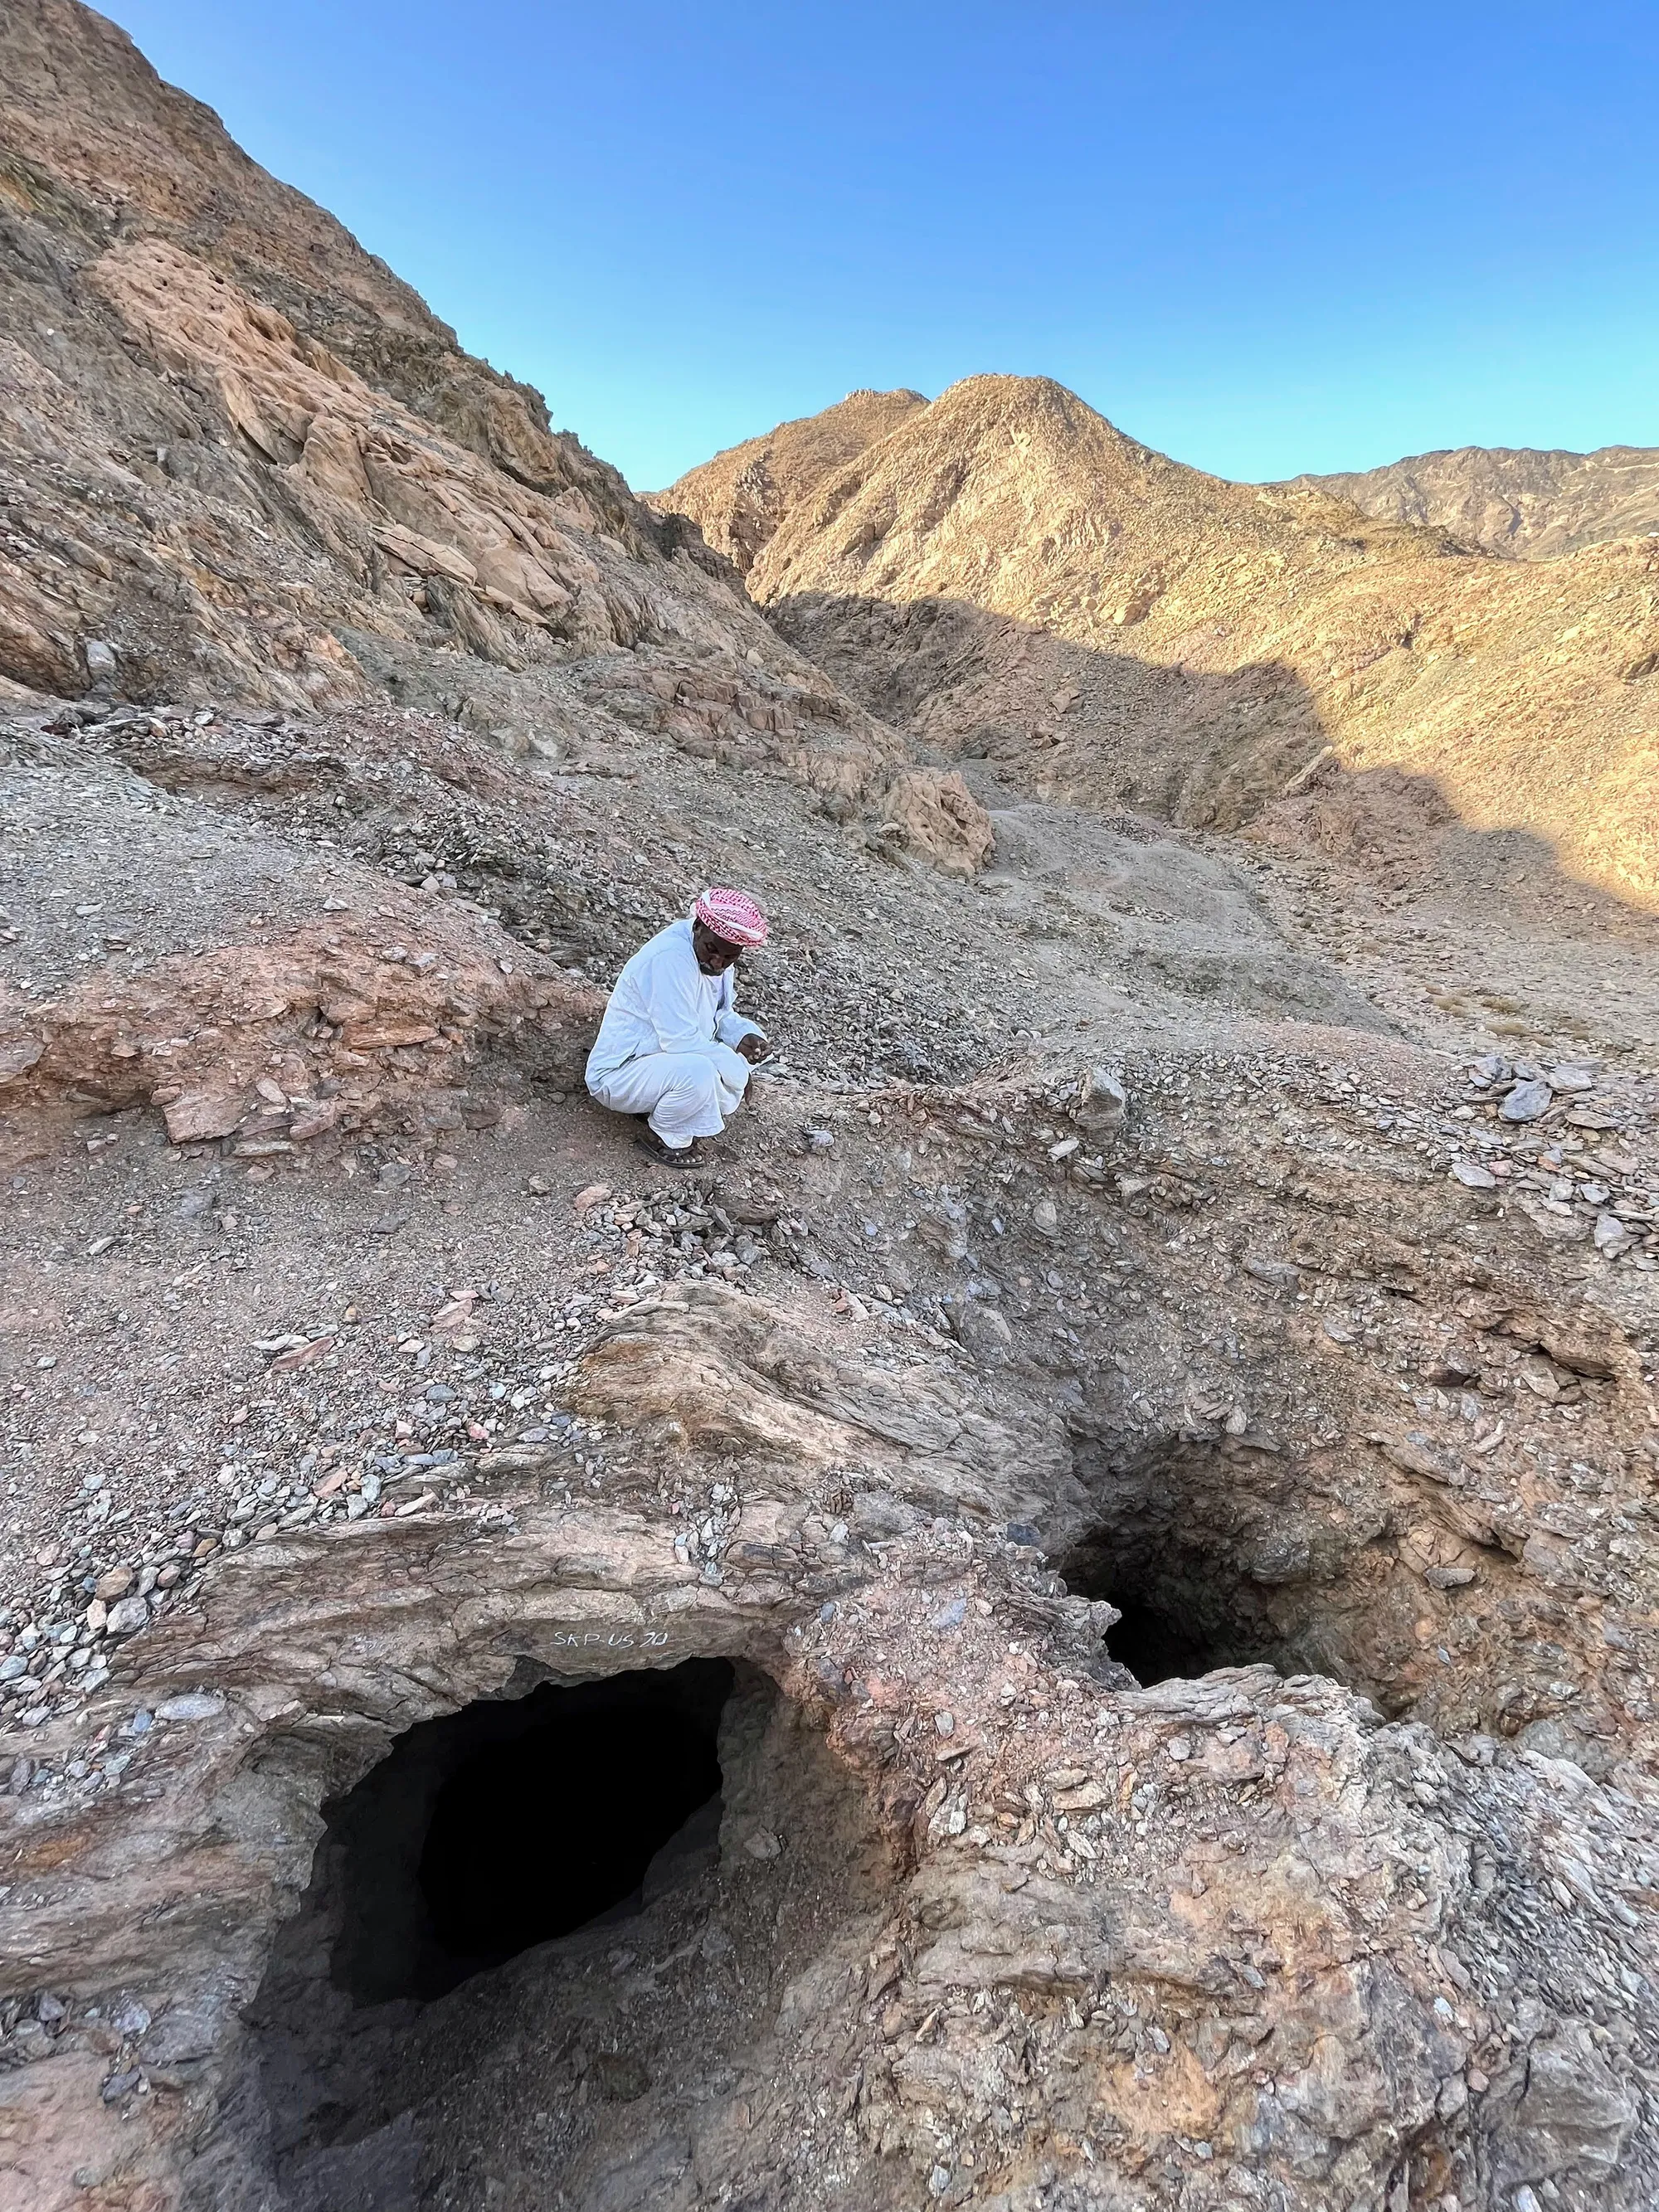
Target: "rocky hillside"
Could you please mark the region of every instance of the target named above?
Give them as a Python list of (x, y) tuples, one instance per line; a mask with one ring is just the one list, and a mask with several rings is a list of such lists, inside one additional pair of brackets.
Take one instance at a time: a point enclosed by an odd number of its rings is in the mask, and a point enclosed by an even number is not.
[(902, 388), (893, 392), (858, 391), (816, 416), (785, 422), (767, 434), (742, 442), (684, 475), (665, 491), (648, 495), (648, 504), (661, 513), (684, 514), (697, 524), (704, 538), (746, 576), (783, 518), (811, 495), (824, 477), (859, 456), (927, 404), (921, 394)]
[(191, 684), (298, 706), (363, 695), (400, 665), (416, 684), (446, 648), (507, 667), (526, 654), (628, 641), (646, 628), (725, 640), (732, 623), (729, 599), (710, 579), (679, 575), (616, 474), (548, 427), (538, 398), (468, 358), (423, 305), (325, 214), (247, 161), (207, 110), (161, 82), (116, 27), (69, 0), (23, 0), (0, 18), (0, 143), (4, 162), (0, 388), (7, 472), (7, 559), (0, 574), (0, 676), (76, 694), (101, 673), (136, 696), (189, 696)]
[[(313, 208), (264, 175), (107, 24), (62, 0), (19, 0), (0, 15), (0, 2211), (754, 2212), (1646, 2212), (1659, 2198), (1659, 924), (1403, 770), (1337, 765), (1413, 730), (1485, 774), (1501, 669), (1517, 792), (1535, 809), (1595, 744), (1653, 727), (1629, 545), (1533, 566), (1482, 558), (1312, 493), (1226, 486), (1141, 450), (1054, 386), (981, 379), (937, 401), (875, 394), (776, 442), (749, 583), (686, 522), (652, 513)], [(750, 886), (774, 920), (738, 988), (773, 1045), (741, 1110), (689, 1172), (666, 1170), (581, 1081), (603, 994), (631, 951), (713, 879)]]
[(1650, 799), (1659, 755), (1659, 538), (1620, 540), (1542, 565), (1464, 551), (1446, 534), (1369, 518), (1319, 489), (1230, 484), (1148, 452), (1057, 384), (984, 376), (958, 385), (825, 478), (784, 519), (750, 571), (748, 586), (783, 631), (872, 707), (945, 753), (1008, 763), (1056, 795), (1133, 801), (1181, 822), (1235, 827), (1255, 818), (1300, 776), (1385, 769), (1404, 773), (1475, 828), (1524, 830), (1571, 870), (1647, 902), (1659, 897), (1659, 838)]
[(661, 731), (679, 745), (768, 759), (913, 842), (942, 834), (947, 865), (963, 866), (985, 829), (963, 793), (941, 811), (937, 781), (905, 768), (901, 744), (781, 641), (696, 533), (654, 515), (570, 434), (551, 432), (540, 396), (467, 356), (417, 297), (323, 211), (247, 160), (209, 110), (160, 80), (118, 28), (71, 0), (22, 0), (0, 15), (0, 698), (45, 694), (196, 706), (224, 702), (309, 711), (391, 697), (552, 758), (581, 747), (597, 696), (611, 722)]
[(1369, 516), (1443, 529), (1470, 547), (1525, 558), (1547, 559), (1610, 540), (1659, 532), (1659, 450), (1613, 446), (1587, 453), (1470, 447), (1410, 458), (1370, 471), (1297, 477), (1292, 488), (1314, 489), (1351, 502)]

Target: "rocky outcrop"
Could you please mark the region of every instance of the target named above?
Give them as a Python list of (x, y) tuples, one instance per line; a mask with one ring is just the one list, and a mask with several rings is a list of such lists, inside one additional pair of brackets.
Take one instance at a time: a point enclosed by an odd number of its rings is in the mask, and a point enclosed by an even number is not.
[(902, 850), (915, 850), (950, 872), (971, 878), (988, 865), (994, 851), (995, 834), (988, 812), (969, 789), (959, 773), (908, 768), (894, 773), (881, 795), (877, 836), (890, 840)]
[[(700, 1500), (685, 1543), (626, 1503), (549, 1493), (532, 1453), (490, 1474), (471, 1509), (439, 1518), (277, 1538), (227, 1566), (190, 1609), (134, 1650), (78, 1733), (119, 1726), (119, 1784), (100, 1767), (31, 1799), (10, 1856), (15, 1982), (56, 1991), (8, 2100), (11, 2160), (40, 2205), (71, 2202), (70, 2159), (116, 2202), (287, 2203), (286, 2179), (349, 2179), (346, 2150), (270, 2166), (294, 2058), (356, 2087), (411, 2201), (451, 2168), (434, 2104), (476, 2074), (500, 2126), (526, 2125), (490, 2053), (527, 2026), (557, 2055), (592, 2012), (581, 1972), (512, 1972), (487, 2014), (451, 1997), (407, 2034), (363, 2037), (290, 1954), (287, 1993), (246, 2009), (319, 1831), (319, 1807), (366, 1774), (402, 1729), (504, 1689), (717, 1656), (753, 1668), (760, 1732), (727, 1737), (728, 1817), (708, 1892), (663, 1890), (611, 1968), (633, 1994), (603, 2045), (623, 2098), (581, 2097), (565, 2168), (583, 2202), (605, 2203), (651, 2157), (696, 2173), (702, 2191), (775, 2191), (788, 2165), (811, 2154), (813, 2203), (1037, 2203), (1057, 2185), (1084, 2203), (1233, 2202), (1242, 2187), (1309, 2206), (1410, 2197), (1489, 2203), (1544, 2179), (1633, 2208), (1652, 2190), (1651, 2143), (1632, 2078), (1651, 2062), (1644, 2022), (1616, 1994), (1655, 1969), (1639, 1898), (1659, 1870), (1651, 1810), (1552, 1759), (1393, 1723), (1333, 1682), (1244, 1666), (1143, 1690), (1100, 1650), (1115, 1609), (1067, 1597), (1002, 1518), (1055, 1486), (986, 1388), (885, 1395), (841, 1360), (809, 1351), (757, 1301), (695, 1285), (623, 1319), (587, 1364), (585, 1402), (643, 1452), (630, 1480)], [(799, 1883), (786, 1989), (754, 2041), (717, 1983), (665, 1984), (686, 1911), (716, 1911), (763, 1978), (787, 1881)], [(878, 1853), (857, 1881), (819, 1843), (862, 1820)], [(55, 1774), (77, 1732), (44, 1729), (30, 1761)], [(274, 2070), (258, 2022), (281, 2017), (286, 2057)]]
[[(474, 906), (404, 887), (392, 902), (368, 871), (244, 831), (215, 836), (197, 805), (61, 741), (40, 741), (3, 778), (11, 830), (35, 851), (78, 846), (77, 858), (56, 877), (32, 867), (5, 885), (8, 934), (18, 982), (0, 984), (0, 1146), (14, 1160), (35, 1155), (60, 1139), (66, 1121), (94, 1102), (102, 1113), (153, 1104), (175, 1144), (229, 1139), (235, 1157), (270, 1162), (320, 1138), (402, 1123), (422, 1108), (459, 1126), (468, 1084), (481, 1057), (509, 1054), (575, 1083), (603, 1004), (506, 934)], [(64, 893), (78, 872), (83, 889), (100, 890), (74, 919), (62, 914)], [(71, 939), (85, 933), (103, 955), (89, 976)], [(138, 898), (108, 900), (111, 889), (143, 886)]]

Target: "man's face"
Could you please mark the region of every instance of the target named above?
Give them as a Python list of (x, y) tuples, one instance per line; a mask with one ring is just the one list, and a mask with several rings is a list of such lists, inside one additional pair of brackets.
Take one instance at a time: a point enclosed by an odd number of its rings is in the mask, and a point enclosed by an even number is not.
[(742, 948), (722, 939), (700, 920), (695, 920), (693, 925), (694, 950), (700, 969), (706, 976), (718, 975), (735, 964), (740, 957)]

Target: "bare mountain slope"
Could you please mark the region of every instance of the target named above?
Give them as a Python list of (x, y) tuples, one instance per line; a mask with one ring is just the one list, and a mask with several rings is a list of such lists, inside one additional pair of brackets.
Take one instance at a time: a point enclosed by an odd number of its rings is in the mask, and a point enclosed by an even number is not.
[(942, 751), (1015, 762), (1059, 795), (1134, 799), (1180, 820), (1233, 827), (1253, 817), (1324, 751), (1346, 769), (1396, 769), (1430, 781), (1468, 824), (1526, 830), (1575, 871), (1644, 901), (1659, 896), (1659, 841), (1651, 800), (1659, 760), (1659, 539), (1598, 545), (1546, 567), (1464, 552), (1447, 535), (1373, 520), (1314, 488), (1247, 488), (1206, 476), (1137, 446), (1070, 392), (1047, 380), (984, 376), (959, 384), (826, 479), (786, 518), (749, 574), (750, 589), (789, 636), (879, 712), (903, 720)]
[(1444, 528), (1468, 544), (1495, 553), (1546, 559), (1613, 539), (1659, 531), (1659, 450), (1621, 446), (1583, 453), (1557, 450), (1465, 447), (1409, 458), (1370, 471), (1297, 477), (1293, 483), (1348, 501), (1372, 517)]
[[(333, 216), (259, 167), (232, 140), (211, 109), (161, 80), (118, 26), (72, 0), (10, 0), (0, 15), (0, 204), (12, 217), (34, 216), (76, 264), (114, 236), (158, 235), (221, 270), (373, 383), (478, 453), (510, 466), (542, 490), (556, 493), (574, 485), (619, 525), (631, 507), (617, 473), (585, 452), (572, 435), (550, 434), (541, 395), (460, 352), (453, 334), (385, 264), (364, 251)], [(8, 321), (20, 338), (29, 326)]]
[(782, 642), (694, 532), (655, 516), (571, 435), (550, 432), (541, 397), (467, 356), (418, 298), (322, 210), (251, 162), (203, 106), (163, 83), (118, 28), (70, 0), (16, 0), (0, 15), (0, 693), (79, 698), (327, 708), (391, 695), (550, 756), (576, 750), (620, 722), (707, 757), (779, 765), (855, 811), (867, 792), (900, 841), (964, 866), (988, 835), (967, 794), (904, 769), (901, 746)]
[(681, 513), (697, 523), (706, 540), (746, 574), (785, 514), (809, 498), (825, 477), (862, 453), (927, 404), (921, 393), (902, 389), (889, 392), (859, 390), (817, 415), (782, 423), (771, 432), (726, 450), (684, 475), (665, 491), (647, 495), (647, 504), (665, 514)]

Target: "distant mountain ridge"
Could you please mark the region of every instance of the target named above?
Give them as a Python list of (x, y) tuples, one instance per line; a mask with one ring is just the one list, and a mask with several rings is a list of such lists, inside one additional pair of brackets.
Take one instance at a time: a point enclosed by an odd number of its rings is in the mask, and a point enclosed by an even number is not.
[(1589, 452), (1466, 447), (1411, 457), (1370, 471), (1297, 477), (1290, 483), (1348, 501), (1373, 518), (1443, 528), (1467, 544), (1491, 552), (1531, 559), (1552, 558), (1609, 540), (1659, 532), (1659, 449), (1614, 445)]
[[(1472, 825), (1528, 830), (1572, 869), (1648, 902), (1659, 898), (1659, 538), (1627, 537), (1543, 562), (1470, 550), (1468, 533), (1367, 514), (1320, 479), (1255, 488), (1206, 475), (1141, 446), (1051, 380), (989, 375), (966, 379), (835, 466), (797, 469), (798, 489), (747, 565), (747, 588), (789, 640), (870, 707), (945, 757), (991, 758), (1058, 798), (1130, 804), (1193, 824), (1235, 829), (1270, 809), (1307, 774), (1384, 769), (1407, 776)], [(811, 423), (787, 426), (798, 456), (821, 450)]]

